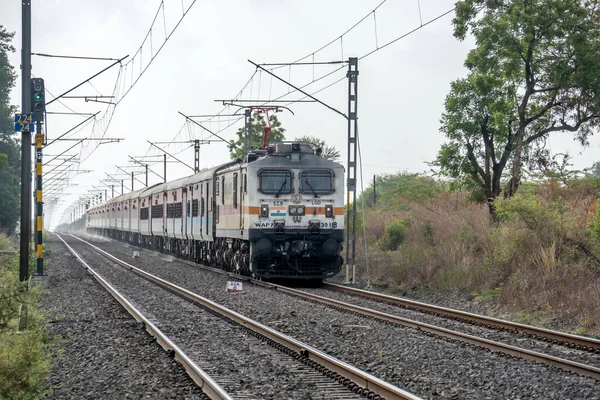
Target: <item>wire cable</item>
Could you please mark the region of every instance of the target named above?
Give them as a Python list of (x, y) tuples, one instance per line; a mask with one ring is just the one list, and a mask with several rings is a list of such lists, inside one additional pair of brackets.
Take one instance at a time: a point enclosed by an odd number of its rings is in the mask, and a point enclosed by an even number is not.
[(375, 49), (368, 53), (360, 57), (359, 56), (359, 61), (369, 56), (402, 39), (418, 31), (428, 25), (436, 21), (453, 12), (456, 8), (453, 8), (445, 12), (430, 20), (416, 28), (394, 39), (386, 43), (380, 47)]

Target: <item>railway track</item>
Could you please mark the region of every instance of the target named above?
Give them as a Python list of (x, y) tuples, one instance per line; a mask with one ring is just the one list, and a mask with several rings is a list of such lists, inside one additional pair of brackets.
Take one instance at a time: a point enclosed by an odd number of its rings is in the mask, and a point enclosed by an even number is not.
[(521, 335), (546, 342), (593, 353), (600, 354), (600, 340), (593, 338), (570, 334), (514, 322), (448, 308), (407, 299), (330, 283), (324, 283), (322, 288), (364, 298), (396, 306), (401, 308), (420, 312), (468, 323), (475, 325)]
[[(286, 367), (300, 374), (304, 374), (306, 379), (315, 389), (320, 398), (345, 398), (398, 399), (417, 399), (418, 397), (373, 376), (293, 338), (283, 334), (203, 297), (140, 269), (79, 238), (74, 237), (94, 252), (130, 271), (141, 278), (199, 306), (213, 315), (217, 315), (229, 323), (240, 327), (255, 340), (266, 343), (287, 356), (288, 362), (298, 364)], [(205, 385), (211, 381), (208, 375), (212, 376), (212, 382), (224, 383), (220, 386), (227, 388), (232, 377), (224, 375), (218, 376), (209, 371), (204, 373), (205, 379), (200, 380), (198, 384)], [(232, 393), (235, 398), (249, 398), (247, 394), (241, 393)], [(72, 253), (76, 254), (75, 250), (62, 239)], [(171, 340), (166, 348), (172, 349), (174, 345)], [(75, 255), (81, 262), (85, 263), (80, 255)]]
[[(275, 290), (313, 302), (323, 304), (329, 307), (387, 323), (410, 327), (431, 336), (450, 341), (457, 342), (493, 352), (502, 356), (516, 357), (544, 364), (566, 371), (600, 380), (600, 367), (559, 357), (542, 352), (536, 351), (497, 341), (428, 323), (403, 317), (390, 313), (325, 296), (282, 286), (274, 285)], [(329, 284), (324, 287), (334, 287), (336, 291), (341, 291), (357, 296), (356, 292), (347, 292), (343, 286)], [(553, 332), (556, 338), (560, 336), (561, 332)], [(445, 316), (449, 315), (452, 310), (447, 309)], [(515, 330), (510, 330), (509, 333), (520, 333)], [(564, 334), (569, 337), (574, 335)], [(509, 321), (504, 321), (509, 325)]]
[[(600, 380), (600, 368), (585, 362), (575, 361), (554, 355), (517, 346), (438, 326), (437, 325), (403, 317), (369, 307), (360, 306), (348, 301), (337, 300), (333, 298), (283, 286), (256, 280), (197, 264), (190, 261), (177, 259), (178, 261), (213, 272), (230, 276), (312, 302), (324, 305), (331, 308), (380, 321), (389, 324), (401, 325), (444, 340), (461, 343), (498, 354), (502, 356), (521, 358), (548, 365), (566, 371)], [(351, 297), (360, 297), (401, 308), (413, 310), (502, 332), (512, 335), (524, 335), (529, 338), (540, 342), (560, 345), (587, 352), (592, 356), (600, 347), (599, 340), (559, 332), (446, 308), (333, 284), (324, 284), (323, 289), (347, 294)]]
[(157, 341), (165, 350), (171, 352), (175, 360), (179, 362), (184, 368), (186, 372), (203, 391), (209, 399), (231, 400), (232, 399), (223, 388), (219, 385), (180, 348), (151, 321), (99, 274), (75, 252), (71, 246), (59, 235), (57, 236), (65, 245), (69, 251), (87, 270), (136, 320), (144, 325), (146, 329)]

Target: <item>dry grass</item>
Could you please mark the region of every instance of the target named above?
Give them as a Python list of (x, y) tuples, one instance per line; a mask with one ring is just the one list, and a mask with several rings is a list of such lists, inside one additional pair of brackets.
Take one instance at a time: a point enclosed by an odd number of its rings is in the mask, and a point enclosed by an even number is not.
[[(448, 291), (461, 290), (493, 298), (500, 313), (518, 314), (526, 322), (534, 322), (542, 314), (549, 324), (560, 320), (560, 325), (579, 333), (600, 334), (600, 261), (597, 242), (589, 226), (595, 223), (597, 192), (585, 185), (568, 189), (553, 182), (524, 190), (521, 197), (499, 204), (499, 209), (505, 212), (498, 224), (490, 219), (487, 206), (470, 202), (464, 192), (444, 193), (433, 199), (414, 203), (408, 209), (368, 210), (364, 219), (368, 230), (370, 278), (374, 284), (386, 287), (426, 287)], [(397, 251), (380, 251), (377, 246), (384, 234), (386, 224), (398, 220), (411, 220), (406, 239)], [(357, 262), (364, 265), (364, 243), (361, 236), (357, 243)], [(360, 268), (364, 278), (364, 268)]]

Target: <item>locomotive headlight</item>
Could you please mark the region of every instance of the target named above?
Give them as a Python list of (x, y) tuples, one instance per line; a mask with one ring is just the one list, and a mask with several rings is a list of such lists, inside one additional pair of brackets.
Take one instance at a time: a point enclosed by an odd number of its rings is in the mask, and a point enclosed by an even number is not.
[(289, 205), (289, 211), (290, 215), (294, 215), (303, 216), (305, 213), (305, 207), (302, 205), (295, 206), (291, 205), (290, 207)]
[(267, 218), (269, 213), (269, 206), (266, 204), (262, 204), (260, 208), (260, 217)]
[(328, 203), (325, 207), (325, 216), (328, 218), (333, 218), (333, 205), (329, 204)]

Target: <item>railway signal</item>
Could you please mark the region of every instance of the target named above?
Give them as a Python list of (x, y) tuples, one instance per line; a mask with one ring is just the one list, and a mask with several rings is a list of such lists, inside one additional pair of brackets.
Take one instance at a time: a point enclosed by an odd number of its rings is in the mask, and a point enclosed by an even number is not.
[(36, 121), (42, 122), (44, 121), (45, 105), (45, 95), (44, 80), (41, 78), (32, 78), (31, 81), (32, 91), (31, 89), (32, 99), (32, 111), (34, 115)]

